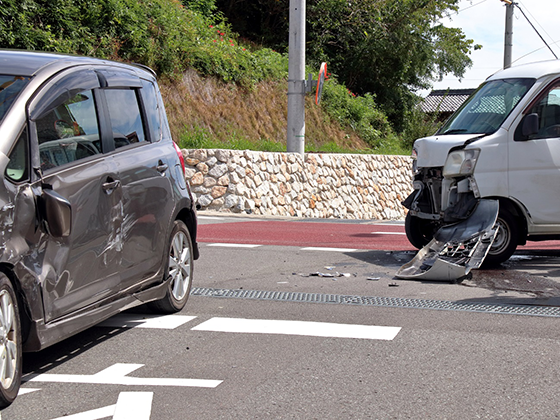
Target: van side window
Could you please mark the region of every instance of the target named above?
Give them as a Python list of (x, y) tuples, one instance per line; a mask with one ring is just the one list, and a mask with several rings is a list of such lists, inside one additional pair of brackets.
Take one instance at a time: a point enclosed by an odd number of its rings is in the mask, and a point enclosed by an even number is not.
[(560, 137), (560, 83), (552, 87), (538, 103), (529, 110), (528, 114), (535, 113), (538, 115), (538, 133), (529, 138), (553, 138)]
[(101, 153), (101, 147), (96, 109), (92, 90), (84, 90), (74, 95), (40, 118), (36, 120), (36, 125), (41, 165), (42, 170), (46, 170)]
[(141, 116), (140, 107), (135, 89), (107, 89), (105, 91), (113, 133), (115, 149), (124, 146), (145, 141), (144, 127)]
[(14, 182), (20, 182), (28, 178), (29, 157), (28, 150), (28, 140), (27, 127), (25, 127), (18, 139), (15, 146), (9, 154), (9, 161), (6, 170), (6, 176)]

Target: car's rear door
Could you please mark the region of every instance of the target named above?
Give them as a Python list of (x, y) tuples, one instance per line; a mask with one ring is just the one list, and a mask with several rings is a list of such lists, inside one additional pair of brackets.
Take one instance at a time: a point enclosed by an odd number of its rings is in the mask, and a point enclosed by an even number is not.
[(107, 84), (102, 90), (107, 106), (108, 119), (111, 123), (114, 151), (111, 155), (115, 162), (122, 187), (123, 213), (121, 276), (121, 289), (139, 289), (147, 283), (161, 280), (164, 266), (169, 231), (174, 205), (172, 186), (168, 173), (175, 167), (169, 164), (169, 154), (174, 152), (171, 144), (161, 142), (156, 130), (149, 129), (154, 126), (153, 113), (158, 111), (147, 108), (142, 90), (150, 87), (133, 73), (122, 70), (102, 71)]

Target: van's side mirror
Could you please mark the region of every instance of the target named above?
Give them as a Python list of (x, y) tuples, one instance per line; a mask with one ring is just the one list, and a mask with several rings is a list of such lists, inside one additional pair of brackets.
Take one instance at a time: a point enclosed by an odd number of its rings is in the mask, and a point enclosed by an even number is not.
[(72, 212), (70, 202), (59, 194), (52, 190), (48, 189), (43, 189), (40, 200), (40, 211), (42, 218), (46, 225), (47, 230), (50, 235), (56, 238), (66, 237), (70, 235), (72, 222)]
[(527, 115), (523, 118), (522, 125), (522, 134), (525, 138), (526, 137), (537, 134), (538, 132), (538, 121), (539, 117), (537, 113), (532, 113)]

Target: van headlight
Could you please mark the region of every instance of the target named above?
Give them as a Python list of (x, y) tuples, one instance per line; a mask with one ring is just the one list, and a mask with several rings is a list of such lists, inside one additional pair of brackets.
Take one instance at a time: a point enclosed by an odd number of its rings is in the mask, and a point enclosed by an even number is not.
[(417, 155), (417, 150), (413, 147), (411, 155), (412, 163), (412, 171), (413, 175), (416, 175), (418, 172)]
[(443, 176), (446, 177), (467, 176), (472, 175), (481, 149), (469, 149), (467, 150), (458, 150), (450, 152), (445, 163), (443, 170)]

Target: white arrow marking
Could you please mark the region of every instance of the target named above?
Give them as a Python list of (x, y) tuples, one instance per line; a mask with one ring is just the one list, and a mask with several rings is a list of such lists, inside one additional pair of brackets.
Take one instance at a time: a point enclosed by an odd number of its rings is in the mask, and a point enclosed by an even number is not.
[(195, 316), (173, 315), (167, 315), (163, 316), (157, 315), (127, 314), (118, 314), (97, 325), (103, 327), (128, 328), (142, 328), (165, 329), (174, 329), (196, 318)]
[(112, 405), (67, 416), (60, 417), (52, 420), (98, 420), (108, 418), (115, 420), (149, 420), (151, 413), (153, 394), (152, 392), (120, 392), (116, 406)]
[(153, 396), (153, 392), (122, 392), (119, 396), (113, 418), (113, 420), (149, 420), (150, 418)]
[[(18, 396), (24, 395), (30, 393), (37, 391), (40, 391), (40, 389), (36, 388), (20, 388), (20, 389), (18, 392)], [(0, 419), (1, 420), (1, 417)]]
[(394, 340), (401, 328), (399, 327), (345, 324), (299, 321), (246, 319), (228, 318), (215, 317), (192, 328), (194, 330), (220, 332), (254, 333), (269, 334), (303, 335), (308, 336), (365, 339)]
[(164, 386), (187, 387), (193, 387), (214, 388), (224, 381), (218, 380), (192, 379), (174, 378), (142, 378), (130, 377), (125, 376), (144, 365), (139, 364), (116, 364), (94, 375), (49, 374), (28, 375), (22, 380), (32, 382), (71, 383), (102, 384), (136, 386)]
[(67, 416), (60, 417), (51, 420), (98, 420), (112, 417), (115, 411), (116, 405), (108, 406), (96, 409)]

